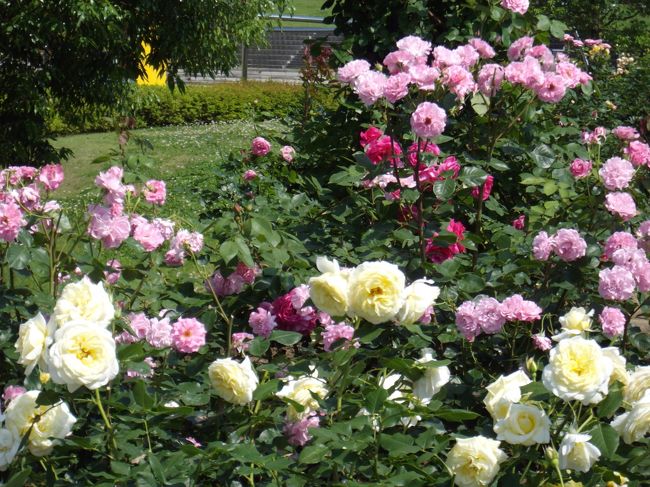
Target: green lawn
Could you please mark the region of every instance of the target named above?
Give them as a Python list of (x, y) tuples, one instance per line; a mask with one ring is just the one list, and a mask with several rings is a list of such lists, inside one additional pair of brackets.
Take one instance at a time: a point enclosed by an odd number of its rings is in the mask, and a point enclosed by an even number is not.
[(329, 15), (330, 9), (324, 11), (320, 9), (325, 0), (293, 0), (292, 3), (295, 9), (295, 15), (307, 16), (324, 17)]
[[(246, 121), (239, 122), (152, 128), (131, 131), (132, 138), (128, 146), (127, 154), (142, 154), (135, 139), (145, 139), (154, 147), (145, 153), (153, 162), (150, 176), (164, 179), (173, 176), (178, 177), (185, 170), (190, 170), (199, 165), (219, 164), (232, 151), (247, 148), (252, 138), (260, 134), (267, 136), (280, 132), (283, 127), (279, 122), (270, 121), (257, 124)], [(58, 192), (59, 197), (70, 197), (92, 187), (96, 174), (110, 165), (110, 161), (92, 164), (93, 160), (116, 152), (118, 148), (116, 132), (107, 132), (61, 137), (54, 142), (55, 147), (67, 147), (73, 151), (74, 156), (64, 162), (65, 181)]]

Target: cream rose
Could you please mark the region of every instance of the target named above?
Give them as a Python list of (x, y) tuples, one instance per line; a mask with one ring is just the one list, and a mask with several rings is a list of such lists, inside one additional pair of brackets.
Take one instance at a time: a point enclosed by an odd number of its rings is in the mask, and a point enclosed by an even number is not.
[(500, 463), (506, 460), (507, 456), (499, 447), (501, 442), (480, 436), (469, 438), (459, 439), (448, 454), (446, 463), (451, 472), (455, 475), (454, 482), (460, 487), (483, 487), (489, 485), (497, 475)]
[(572, 307), (570, 311), (563, 316), (559, 318), (562, 329), (561, 333), (552, 337), (556, 341), (557, 341), (574, 336), (580, 335), (584, 332), (590, 330), (594, 309), (587, 312), (585, 308), (579, 307)]
[(624, 400), (630, 404), (639, 401), (644, 396), (646, 392), (650, 390), (650, 366), (637, 366), (629, 376), (629, 380), (625, 388)]
[(348, 281), (349, 291), (348, 299), (349, 305), (349, 314), (360, 317), (374, 324), (383, 323), (392, 320), (404, 304), (405, 277), (397, 266), (383, 261), (363, 263), (351, 271)]
[(433, 305), (440, 293), (439, 287), (429, 285), (434, 281), (421, 279), (413, 282), (410, 286), (405, 288), (404, 295), (404, 302), (396, 317), (398, 322), (403, 325), (413, 324), (421, 318), (429, 307)]
[(101, 282), (96, 284), (92, 283), (88, 277), (84, 277), (81, 281), (69, 284), (64, 287), (61, 297), (57, 300), (52, 318), (58, 327), (62, 327), (71, 321), (84, 320), (96, 326), (105, 327), (109, 325), (115, 314), (115, 310), (110, 297), (104, 288)]
[(311, 299), (318, 309), (327, 313), (333, 316), (344, 316), (348, 310), (348, 288), (347, 273), (342, 273), (336, 260), (331, 261), (323, 257), (317, 257), (317, 268), (323, 273), (319, 276), (310, 278), (309, 282), (310, 294)]
[(629, 380), (628, 374), (626, 368), (626, 361), (625, 357), (621, 355), (620, 350), (616, 347), (608, 347), (602, 349), (603, 354), (609, 359), (611, 360), (613, 367), (612, 373), (609, 380), (609, 386), (617, 380), (623, 384), (627, 384)]
[(609, 380), (614, 368), (612, 361), (606, 356), (595, 341), (577, 336), (560, 341), (550, 352), (549, 363), (543, 370), (542, 378), (544, 386), (555, 395), (567, 401), (576, 400), (585, 405), (598, 403), (607, 395)]
[(505, 418), (511, 405), (521, 400), (521, 388), (531, 382), (527, 375), (520, 370), (506, 376), (501, 376), (494, 382), (486, 387), (488, 393), (483, 401), (488, 411), (495, 421)]
[(511, 444), (519, 444), (527, 446), (546, 443), (550, 442), (550, 420), (544, 411), (537, 407), (529, 405), (515, 403), (511, 405), (506, 417), (496, 422), (494, 426), (494, 430), (497, 435), (497, 439), (505, 441)]
[(281, 398), (285, 398), (300, 404), (304, 409), (300, 413), (291, 405), (289, 405), (287, 415), (292, 422), (303, 418), (311, 412), (319, 409), (319, 404), (317, 399), (312, 396), (314, 395), (323, 400), (329, 392), (324, 381), (318, 379), (316, 371), (312, 375), (300, 377), (299, 379), (291, 379), (276, 395)]
[(650, 430), (650, 391), (646, 391), (645, 395), (637, 402), (633, 404), (630, 411), (618, 416), (611, 422), (611, 426), (620, 434), (624, 442), (628, 444), (639, 441), (647, 435)]
[(25, 374), (29, 375), (38, 364), (44, 370), (47, 348), (52, 344), (55, 327), (53, 320), (46, 322), (40, 311), (37, 315), (26, 322), (21, 324), (19, 328), (19, 337), (15, 344), (15, 349), (21, 355), (17, 362), (26, 367)]
[(14, 459), (20, 445), (21, 438), (11, 430), (4, 428), (0, 428), (0, 472), (5, 471)]
[(62, 439), (70, 434), (77, 419), (70, 412), (67, 404), (62, 402), (52, 406), (36, 406), (36, 400), (41, 391), (28, 391), (10, 402), (6, 411), (5, 426), (20, 438), (29, 432), (28, 445), (30, 452), (36, 456), (42, 456), (50, 454), (58, 439)]
[(568, 469), (586, 473), (588, 472), (601, 455), (600, 450), (590, 442), (591, 436), (586, 434), (579, 434), (567, 433), (564, 437), (559, 448), (559, 465), (560, 469)]
[[(424, 405), (428, 405), (431, 399), (443, 386), (449, 382), (451, 377), (449, 368), (444, 365), (439, 367), (428, 367), (422, 376), (413, 383), (413, 395)], [(433, 349), (422, 349), (422, 357), (416, 363), (425, 364), (436, 360), (433, 354)]]
[(116, 376), (119, 371), (115, 342), (110, 332), (91, 323), (84, 321), (71, 321), (64, 327), (56, 331), (54, 343), (49, 350), (47, 358), (49, 372), (54, 383), (67, 385), (69, 391), (72, 392), (82, 386), (92, 390), (105, 385)]
[(208, 375), (213, 388), (218, 396), (231, 403), (238, 405), (245, 405), (253, 400), (253, 394), (259, 383), (258, 377), (248, 357), (245, 357), (241, 363), (229, 358), (216, 360), (208, 367)]

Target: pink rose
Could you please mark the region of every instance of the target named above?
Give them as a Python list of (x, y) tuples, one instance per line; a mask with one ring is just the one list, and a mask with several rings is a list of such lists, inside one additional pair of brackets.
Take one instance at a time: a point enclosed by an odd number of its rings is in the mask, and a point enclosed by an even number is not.
[(559, 229), (554, 236), (554, 246), (553, 248), (558, 257), (565, 262), (571, 262), (583, 257), (586, 253), (587, 244), (577, 231), (573, 229)]
[(257, 174), (254, 170), (250, 169), (247, 169), (243, 175), (243, 179), (247, 181), (250, 181), (255, 179), (256, 177), (257, 179)]
[(518, 294), (516, 294), (503, 300), (500, 311), (504, 318), (510, 321), (524, 321), (528, 322), (537, 320), (541, 318), (542, 309), (535, 303), (528, 300), (524, 300), (522, 296)]
[(491, 193), (493, 187), (494, 179), (493, 175), (488, 175), (486, 179), (482, 185), (473, 187), (471, 193), (474, 199), (478, 199), (480, 194), (483, 201), (488, 199)]
[(42, 167), (39, 174), (39, 181), (44, 185), (47, 190), (56, 190), (60, 186), (64, 179), (64, 175), (63, 168), (61, 164), (49, 164)]
[(293, 147), (289, 146), (283, 146), (280, 151), (282, 157), (286, 162), (290, 163), (293, 161), (295, 154), (295, 150)]
[(146, 182), (144, 191), (143, 192), (146, 201), (152, 204), (162, 205), (165, 203), (166, 195), (166, 185), (164, 181), (156, 180), (150, 180)]
[(483, 40), (479, 38), (473, 38), (469, 40), (469, 44), (477, 51), (481, 58), (485, 59), (489, 59), (493, 58), (496, 54), (494, 50), (490, 44)]
[(155, 250), (163, 244), (165, 240), (159, 229), (156, 225), (147, 222), (139, 225), (135, 229), (133, 233), (133, 238), (139, 243), (140, 243), (146, 252), (151, 252)]
[(570, 171), (573, 176), (577, 179), (585, 178), (590, 174), (592, 169), (592, 165), (591, 161), (585, 160), (578, 158), (573, 160), (570, 166)]
[(612, 134), (621, 140), (626, 141), (634, 140), (639, 138), (639, 134), (637, 130), (632, 127), (626, 126), (619, 126), (612, 130)]
[(362, 148), (365, 148), (368, 144), (377, 140), (383, 135), (382, 131), (376, 127), (370, 126), (367, 130), (360, 133), (360, 144)]
[(266, 338), (268, 338), (277, 325), (275, 315), (270, 310), (270, 305), (267, 307), (259, 306), (257, 310), (252, 312), (249, 317), (249, 324), (251, 327), (254, 334)]
[(619, 157), (612, 157), (606, 161), (600, 169), (599, 173), (603, 181), (605, 187), (609, 190), (615, 190), (627, 188), (635, 173), (634, 166), (628, 161)]
[(401, 72), (396, 74), (389, 76), (384, 86), (384, 96), (389, 102), (393, 104), (408, 95), (409, 91), (408, 86), (411, 80), (410, 74)]
[(478, 75), (478, 88), (484, 95), (490, 97), (496, 95), (502, 85), (505, 75), (504, 68), (497, 64), (486, 64), (481, 69)]
[(515, 229), (522, 230), (524, 229), (525, 225), (525, 215), (521, 215), (514, 220), (513, 219), (512, 225)]
[(605, 204), (607, 210), (614, 214), (619, 216), (624, 221), (629, 220), (638, 214), (634, 200), (630, 194), (625, 192), (613, 192), (606, 195)]
[(371, 106), (384, 95), (384, 88), (388, 78), (382, 73), (375, 71), (367, 71), (359, 76), (355, 81), (353, 87), (354, 91), (366, 106)]
[(207, 333), (204, 325), (199, 321), (194, 318), (180, 318), (173, 324), (171, 335), (173, 348), (182, 353), (193, 353), (198, 351), (206, 342), (205, 338)]
[(620, 335), (623, 333), (626, 321), (626, 318), (620, 309), (612, 307), (604, 307), (599, 316), (599, 321), (601, 324), (604, 334), (610, 338)]
[(478, 88), (471, 73), (464, 66), (451, 66), (443, 70), (442, 83), (449, 89), (451, 93), (455, 94), (457, 99), (461, 100), (470, 93), (475, 92)]
[(633, 274), (628, 270), (621, 266), (615, 266), (612, 268), (599, 271), (599, 294), (605, 299), (620, 301), (624, 301), (630, 299), (634, 292), (636, 283)]
[(435, 103), (428, 102), (424, 102), (419, 104), (411, 116), (410, 120), (412, 129), (416, 135), (422, 138), (434, 138), (443, 133), (446, 123), (446, 112)]
[(370, 69), (370, 65), (367, 61), (363, 60), (353, 60), (338, 69), (337, 73), (337, 77), (340, 82), (347, 84), (353, 83), (359, 76), (369, 71)]
[(566, 87), (564, 79), (562, 76), (555, 74), (546, 74), (543, 84), (536, 90), (538, 98), (543, 101), (549, 103), (557, 103), (562, 100), (566, 92)]
[(526, 13), (529, 7), (529, 0), (501, 0), (501, 6), (506, 9), (516, 13), (522, 14), (522, 15)]
[(627, 232), (614, 232), (607, 240), (604, 247), (604, 255), (611, 260), (615, 251), (625, 248), (636, 250), (638, 247), (637, 239), (631, 234)]
[(20, 208), (15, 202), (10, 200), (5, 203), (0, 203), (0, 240), (7, 242), (12, 242), (16, 239), (21, 228), (27, 224), (27, 222), (24, 218), (24, 214)]
[(325, 351), (329, 352), (334, 343), (340, 340), (344, 341), (343, 348), (348, 348), (351, 343), (358, 348), (359, 346), (358, 342), (353, 342), (354, 328), (344, 323), (340, 323), (338, 324), (329, 324), (325, 326), (325, 330), (321, 334), (323, 341), (323, 347)]
[(551, 339), (543, 335), (533, 335), (532, 338), (533, 346), (538, 350), (544, 352), (550, 350), (552, 347), (552, 343)]
[(107, 283), (111, 285), (115, 284), (119, 279), (121, 275), (122, 266), (119, 260), (113, 259), (107, 262), (104, 272), (104, 276)]
[(269, 153), (271, 149), (271, 144), (267, 140), (262, 137), (255, 137), (251, 143), (251, 153), (256, 156), (263, 156)]
[(399, 40), (396, 44), (399, 50), (406, 52), (410, 54), (417, 59), (418, 58), (426, 58), (430, 54), (432, 46), (430, 42), (424, 40), (417, 36), (408, 36)]
[(624, 149), (624, 153), (627, 154), (631, 162), (637, 166), (642, 165), (650, 165), (650, 146), (646, 144), (639, 141), (631, 141), (628, 147)]

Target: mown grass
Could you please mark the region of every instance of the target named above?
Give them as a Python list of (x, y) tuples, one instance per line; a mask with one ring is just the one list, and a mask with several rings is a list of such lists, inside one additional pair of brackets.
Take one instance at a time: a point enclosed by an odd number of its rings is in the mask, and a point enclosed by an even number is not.
[[(280, 122), (272, 121), (257, 123), (246, 121), (237, 122), (151, 128), (131, 131), (131, 138), (127, 147), (127, 155), (137, 155), (143, 153), (141, 146), (137, 141), (147, 141), (150, 147), (144, 150), (144, 154), (152, 163), (147, 176), (164, 179), (171, 177), (180, 178), (186, 170), (192, 170), (199, 166), (217, 165), (226, 158), (230, 152), (248, 148), (252, 138), (258, 135), (267, 136), (281, 131), (284, 127)], [(54, 141), (55, 147), (67, 147), (73, 151), (73, 156), (63, 163), (66, 180), (57, 192), (61, 198), (73, 197), (93, 187), (93, 182), (97, 173), (112, 164), (110, 160), (92, 164), (96, 159), (110, 155), (119, 156), (118, 135), (114, 132), (105, 132), (61, 137)]]

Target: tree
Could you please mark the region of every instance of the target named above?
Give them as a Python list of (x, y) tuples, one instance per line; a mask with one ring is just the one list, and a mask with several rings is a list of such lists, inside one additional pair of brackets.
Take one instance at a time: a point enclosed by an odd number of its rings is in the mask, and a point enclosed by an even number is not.
[[(160, 71), (167, 71), (169, 88), (184, 86), (178, 74), (181, 69), (187, 74), (212, 76), (232, 69), (237, 63), (237, 53), (242, 43), (255, 44), (263, 42), (268, 21), (267, 12), (284, 10), (286, 0), (94, 0), (0, 0), (0, 151), (3, 155), (3, 164), (27, 163), (40, 164), (57, 159), (66, 154), (54, 150), (50, 144), (46, 121), (54, 106), (63, 117), (76, 117), (83, 108), (113, 105), (123, 99), (134, 79), (145, 74), (145, 62)], [(151, 50), (143, 61), (144, 44), (150, 45)]]

